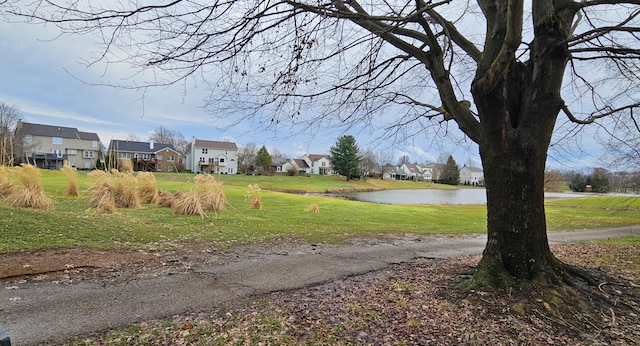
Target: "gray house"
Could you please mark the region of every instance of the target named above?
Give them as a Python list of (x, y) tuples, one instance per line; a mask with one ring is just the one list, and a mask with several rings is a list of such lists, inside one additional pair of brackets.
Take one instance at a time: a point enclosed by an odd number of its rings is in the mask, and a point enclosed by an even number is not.
[(16, 141), (14, 154), (16, 163), (28, 163), (41, 168), (60, 169), (66, 164), (81, 169), (94, 169), (96, 161), (100, 158), (100, 139), (96, 133), (80, 131), (76, 128), (30, 123), (19, 121), (16, 127), (15, 134)]

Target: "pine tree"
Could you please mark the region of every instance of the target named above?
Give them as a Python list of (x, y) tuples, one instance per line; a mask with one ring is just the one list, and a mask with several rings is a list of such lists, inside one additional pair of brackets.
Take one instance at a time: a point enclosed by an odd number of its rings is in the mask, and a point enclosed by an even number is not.
[(359, 149), (358, 148), (354, 137), (350, 135), (345, 135), (338, 138), (336, 145), (331, 147), (330, 150), (332, 169), (339, 174), (345, 176), (348, 182), (352, 177), (356, 177), (360, 176), (359, 169), (360, 156), (358, 154)]
[(272, 158), (271, 156), (264, 145), (258, 150), (258, 151), (256, 155), (255, 162), (256, 166), (262, 168), (264, 173), (266, 173), (268, 168), (272, 163)]
[(458, 166), (456, 162), (451, 155), (447, 160), (446, 164), (440, 176), (440, 182), (445, 184), (454, 185), (458, 185), (460, 182), (460, 171)]

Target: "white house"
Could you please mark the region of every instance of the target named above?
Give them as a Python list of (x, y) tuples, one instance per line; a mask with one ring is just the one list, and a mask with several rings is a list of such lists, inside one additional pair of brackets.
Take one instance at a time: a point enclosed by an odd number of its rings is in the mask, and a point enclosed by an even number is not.
[(201, 140), (194, 137), (191, 144), (191, 151), (187, 158), (187, 166), (192, 172), (197, 173), (228, 174), (236, 174), (238, 171), (238, 148), (236, 143), (230, 142), (213, 141), (207, 140)]
[(482, 169), (475, 167), (468, 167), (464, 166), (460, 171), (460, 183), (462, 184), (476, 186), (484, 184), (484, 175)]
[(332, 170), (330, 158), (328, 155), (305, 154), (302, 159), (307, 165), (311, 170), (307, 173), (313, 174), (328, 175), (332, 175)]

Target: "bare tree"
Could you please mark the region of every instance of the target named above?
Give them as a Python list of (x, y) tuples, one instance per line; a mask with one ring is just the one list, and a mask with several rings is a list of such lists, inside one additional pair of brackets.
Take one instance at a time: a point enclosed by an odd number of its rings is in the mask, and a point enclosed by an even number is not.
[(248, 143), (245, 145), (240, 147), (238, 151), (238, 169), (245, 172), (251, 168), (255, 163), (256, 157), (258, 150), (258, 148), (255, 143)]
[(162, 126), (158, 126), (154, 131), (149, 137), (149, 140), (158, 143), (167, 144), (171, 144), (181, 155), (185, 155), (190, 147), (190, 142), (187, 141), (183, 135), (183, 134), (178, 131), (171, 130)]
[[(544, 173), (547, 154), (554, 132), (562, 138), (574, 133), (576, 126), (604, 122), (611, 116), (633, 117), (632, 110), (640, 107), (639, 76), (640, 41), (637, 37), (640, 0), (538, 0), (527, 2), (520, 0), (477, 0), (477, 6), (467, 1), (302, 1), (289, 0), (212, 2), (176, 1), (136, 7), (139, 2), (63, 2), (53, 1), (5, 2), (5, 13), (57, 24), (65, 31), (79, 33), (98, 32), (106, 39), (106, 48), (130, 53), (133, 65), (166, 74), (154, 84), (164, 85), (206, 74), (211, 91), (211, 105), (229, 101), (242, 110), (276, 108), (276, 112), (245, 112), (265, 124), (322, 122), (330, 126), (366, 126), (386, 130), (390, 137), (434, 131), (453, 136), (449, 123), (461, 130), (467, 139), (477, 143), (485, 173), (488, 239), (483, 256), (469, 284), (504, 286), (535, 280), (551, 284), (574, 281), (576, 272), (555, 258), (548, 246), (544, 204)], [(305, 110), (324, 106), (322, 113)]]
[(409, 155), (405, 155), (407, 154), (403, 155), (398, 159), (398, 166), (400, 166), (404, 164), (410, 163), (410, 159)]
[(371, 176), (373, 170), (378, 167), (376, 163), (376, 157), (374, 153), (371, 149), (365, 149), (358, 152), (359, 157), (360, 155), (360, 174), (363, 179), (367, 177)]
[(386, 173), (390, 173), (392, 169), (392, 162), (394, 158), (393, 152), (386, 150), (381, 150), (375, 153), (376, 161), (380, 174), (380, 178), (383, 179)]
[(16, 138), (14, 138), (15, 129), (17, 124), (20, 119), (20, 114), (16, 107), (0, 101), (0, 166), (6, 166), (14, 164), (14, 151), (16, 144)]

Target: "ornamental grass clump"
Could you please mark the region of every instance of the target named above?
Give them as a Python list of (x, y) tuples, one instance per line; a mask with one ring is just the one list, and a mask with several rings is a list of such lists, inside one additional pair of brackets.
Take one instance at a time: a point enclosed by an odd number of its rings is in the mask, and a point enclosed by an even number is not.
[(161, 207), (167, 207), (171, 208), (172, 207), (174, 203), (175, 197), (179, 196), (179, 195), (178, 191), (175, 196), (169, 192), (164, 190), (159, 190), (158, 193), (158, 197), (155, 204)]
[(23, 164), (15, 170), (15, 175), (16, 174), (21, 185), (16, 185), (12, 192), (8, 197), (9, 204), (14, 207), (22, 208), (45, 209), (51, 209), (54, 205), (54, 200), (45, 193), (40, 178), (40, 172), (38, 168), (34, 166), (26, 164)]
[(171, 207), (174, 213), (180, 215), (199, 215), (203, 220), (206, 216), (204, 209), (201, 202), (201, 197), (199, 191), (190, 191), (181, 193), (175, 198)]
[(134, 170), (133, 169), (133, 161), (132, 163), (131, 159), (120, 159), (119, 162), (119, 170), (117, 170), (121, 173), (130, 173), (132, 174)]
[(118, 208), (136, 209), (140, 207), (140, 199), (138, 193), (138, 182), (132, 173), (122, 173), (117, 170), (111, 170), (110, 186), (117, 209)]
[(257, 184), (251, 185), (253, 184), (249, 184), (247, 193), (245, 196), (245, 200), (249, 200), (249, 208), (251, 209), (258, 210), (262, 209), (261, 194), (261, 190)]
[(319, 213), (320, 209), (318, 205), (319, 204), (313, 203), (311, 206), (305, 209), (305, 212), (318, 213)]
[(113, 169), (108, 173), (101, 171), (93, 171), (87, 176), (95, 182), (92, 185), (89, 189), (89, 196), (87, 203), (90, 208), (95, 208), (101, 213), (111, 213), (115, 212), (116, 208), (124, 208), (135, 209), (140, 207), (140, 199), (138, 195), (138, 181), (131, 173), (122, 173), (117, 170)]
[(138, 187), (139, 195), (143, 202), (150, 203), (156, 203), (159, 197), (158, 194), (158, 190), (156, 184), (156, 180), (154, 174), (150, 172), (141, 172), (137, 174)]
[(87, 204), (89, 208), (96, 208), (98, 213), (107, 214), (113, 214), (116, 210), (116, 206), (110, 185), (110, 175), (106, 171), (94, 170), (87, 175), (89, 179), (93, 181), (92, 185), (89, 188), (89, 196), (87, 200)]
[(197, 185), (197, 191), (200, 198), (201, 205), (204, 210), (217, 211), (221, 211), (225, 210), (226, 196), (223, 191), (222, 182), (217, 181), (211, 174), (203, 174), (195, 177), (195, 181)]
[(68, 165), (66, 165), (61, 168), (61, 171), (65, 176), (67, 178), (68, 186), (66, 193), (67, 196), (75, 197), (79, 196), (79, 189), (77, 179), (77, 174), (75, 168)]
[(14, 184), (11, 180), (11, 178), (10, 173), (8, 168), (4, 166), (0, 166), (0, 198), (4, 198), (10, 196), (14, 190)]

